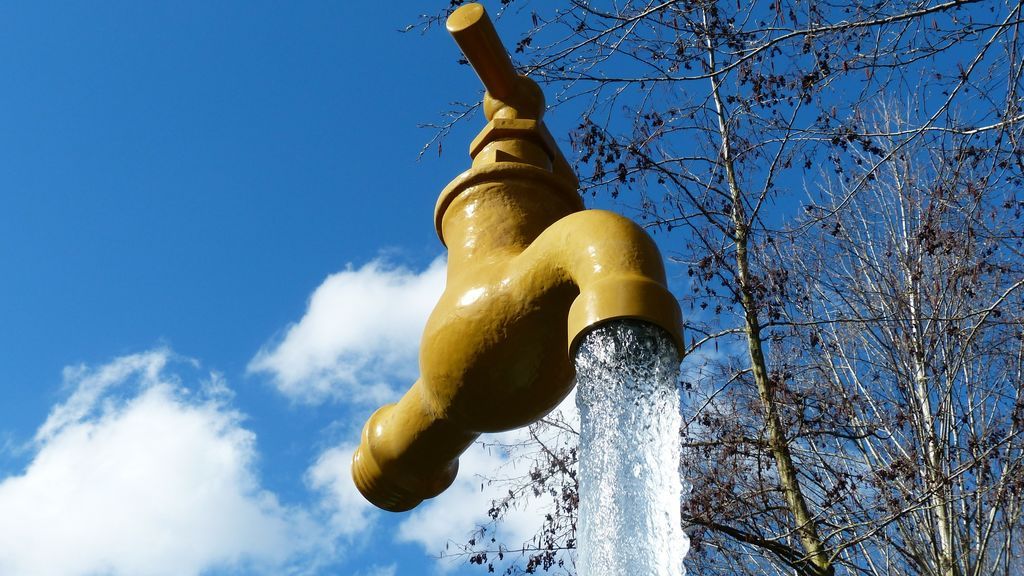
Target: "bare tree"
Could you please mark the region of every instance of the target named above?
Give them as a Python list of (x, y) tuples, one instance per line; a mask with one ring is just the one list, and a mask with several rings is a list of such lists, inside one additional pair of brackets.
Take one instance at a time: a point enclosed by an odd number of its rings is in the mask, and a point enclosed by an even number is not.
[[(975, 135), (933, 134), (899, 150), (876, 172), (877, 178), (861, 193), (851, 197), (845, 178), (838, 178), (820, 206), (809, 206), (809, 213), (828, 212), (815, 233), (804, 236), (803, 250), (791, 260), (803, 281), (798, 309), (814, 322), (797, 324), (809, 348), (819, 351), (805, 367), (811, 382), (825, 382), (851, 400), (846, 407), (850, 426), (862, 433), (813, 445), (829, 484), (857, 482), (859, 489), (847, 495), (845, 525), (833, 525), (845, 541), (836, 554), (855, 546), (873, 573), (945, 575), (1017, 574), (1024, 571), (1024, 558), (1019, 543), (1024, 465), (1022, 355), (1024, 351), (1024, 265), (1020, 250), (1023, 226), (1016, 184), (1007, 187), (999, 149), (990, 146), (1006, 133), (983, 139)], [(893, 109), (880, 109), (876, 127), (888, 136), (876, 140), (886, 154), (898, 145), (906, 124)], [(866, 165), (865, 151), (854, 149), (849, 153)], [(890, 551), (881, 566), (875, 550)]]
[[(645, 1), (531, 3), (524, 0), (502, 0), (507, 22), (530, 16), (516, 49), (523, 70), (546, 85), (556, 111), (579, 119), (571, 138), (584, 193), (617, 201), (645, 223), (671, 251), (692, 346), (683, 384), (691, 411), (682, 437), (686, 476), (694, 489), (682, 506), (693, 547), (689, 562), (697, 574), (794, 574), (874, 573), (975, 574), (982, 565), (1006, 570), (1017, 553), (1007, 539), (1020, 525), (1013, 499), (965, 536), (962, 511), (990, 515), (996, 493), (1013, 492), (1011, 475), (961, 471), (967, 460), (947, 458), (953, 444), (1013, 437), (1016, 429), (991, 428), (988, 422), (1012, 417), (1011, 402), (955, 394), (991, 382), (997, 356), (1010, 383), (1012, 337), (1005, 336), (997, 355), (992, 318), (1018, 296), (1011, 265), (998, 282), (986, 275), (984, 281), (1009, 291), (999, 305), (989, 295), (963, 303), (964, 310), (991, 311), (942, 325), (979, 326), (968, 342), (929, 337), (930, 285), (921, 284), (906, 313), (924, 322), (898, 334), (913, 376), (904, 396), (892, 395), (891, 407), (870, 411), (849, 370), (863, 377), (879, 359), (854, 352), (858, 336), (851, 329), (879, 330), (891, 318), (867, 315), (857, 323), (836, 315), (838, 303), (822, 304), (826, 288), (811, 281), (847, 255), (839, 241), (850, 219), (873, 222), (872, 198), (889, 198), (894, 182), (915, 182), (921, 206), (944, 207), (964, 190), (936, 185), (961, 165), (975, 163), (957, 184), (985, 191), (998, 183), (1005, 191), (1021, 183), (1021, 3), (897, 0), (843, 3), (778, 0), (770, 3)], [(498, 553), (509, 573), (558, 567), (558, 549), (572, 549), (575, 507), (568, 496), (556, 505), (534, 546), (500, 545), (479, 537), (464, 550), (474, 562), (492, 567)], [(492, 510), (495, 520), (522, 495), (574, 494), (574, 453), (570, 443), (538, 450), (528, 482), (537, 489), (514, 491)], [(904, 480), (909, 502), (893, 505), (873, 483), (887, 479), (896, 461), (911, 467), (918, 481)], [(984, 229), (1000, 240), (1000, 259), (1019, 262), (1019, 238), (991, 223)], [(913, 111), (898, 122), (876, 123), (881, 97)], [(909, 456), (879, 448), (892, 429), (902, 431)], [(923, 159), (936, 167), (893, 180), (894, 171)], [(961, 248), (950, 262), (981, 246), (977, 237), (957, 240)], [(1005, 196), (1001, 219), (1019, 210), (1015, 195)], [(879, 250), (883, 238), (850, 236), (849, 245), (865, 242)], [(984, 553), (971, 552), (983, 527), (987, 532)], [(977, 206), (963, 205), (963, 218), (981, 219)], [(949, 419), (970, 414), (979, 422), (965, 427)], [(864, 290), (863, 298), (891, 299), (891, 293)], [(838, 278), (828, 295), (849, 296)], [(507, 550), (523, 550), (523, 563), (508, 560)], [(1001, 452), (975, 446), (972, 458)], [(971, 409), (952, 410), (952, 402), (971, 402)], [(822, 229), (834, 242), (822, 243)]]

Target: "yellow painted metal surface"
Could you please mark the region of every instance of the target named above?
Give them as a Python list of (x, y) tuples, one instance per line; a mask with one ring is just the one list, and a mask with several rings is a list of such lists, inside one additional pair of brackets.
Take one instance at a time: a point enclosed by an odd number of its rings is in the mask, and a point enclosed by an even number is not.
[(507, 430), (533, 423), (554, 408), (572, 389), (574, 374), (572, 357), (581, 336), (598, 324), (620, 318), (640, 318), (662, 327), (683, 351), (679, 306), (667, 288), (662, 259), (651, 238), (635, 223), (610, 211), (584, 210), (574, 174), (543, 123), (544, 94), (532, 80), (517, 75), (482, 6), (471, 3), (452, 13), (447, 26), (487, 88), (483, 107), (488, 123), (471, 145), (472, 168), (457, 177), (440, 193), (435, 212), (436, 230), (449, 251), (446, 289), (427, 322), (420, 349), (420, 377), (398, 402), (378, 409), (364, 427), (362, 442), (353, 457), (353, 479), (367, 500), (386, 510), (405, 511), (447, 489), (457, 474), (459, 456), (481, 433)]

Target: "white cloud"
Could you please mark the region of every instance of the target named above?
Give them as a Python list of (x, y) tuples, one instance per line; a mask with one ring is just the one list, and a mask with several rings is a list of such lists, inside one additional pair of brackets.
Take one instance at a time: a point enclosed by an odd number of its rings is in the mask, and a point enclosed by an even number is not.
[[(222, 381), (213, 376), (209, 394), (190, 392), (162, 373), (170, 357), (166, 350), (120, 358), (93, 371), (85, 367), (65, 371), (66, 385), (73, 390), (67, 401), (55, 407), (37, 433), (34, 457), (23, 473), (0, 480), (0, 574), (60, 575), (99, 574), (144, 576), (153, 575), (194, 575), (212, 568), (234, 567), (249, 573), (286, 571), (290, 559), (323, 543), (308, 514), (281, 505), (273, 494), (260, 488), (254, 469), (254, 434), (242, 427), (240, 415), (223, 404)], [(112, 394), (129, 383), (139, 387), (130, 394)]]
[(366, 536), (377, 518), (376, 510), (358, 491), (352, 479), (350, 471), (351, 456), (357, 445), (346, 444), (328, 450), (321, 454), (317, 461), (308, 471), (306, 476), (307, 484), (322, 495), (321, 505), (330, 525), (332, 533), (350, 538), (360, 535)]
[(395, 576), (397, 572), (397, 565), (393, 564), (385, 566), (373, 566), (366, 570), (358, 573), (357, 576)]
[(35, 438), (38, 443), (48, 441), (65, 426), (81, 421), (89, 412), (97, 407), (97, 402), (108, 389), (133, 376), (138, 378), (144, 383), (150, 385), (156, 382), (159, 374), (166, 364), (168, 355), (163, 349), (146, 353), (122, 357), (92, 372), (85, 366), (66, 367), (63, 372), (65, 385), (72, 385), (76, 388), (67, 401), (55, 407), (37, 433)]
[(444, 288), (445, 260), (439, 257), (423, 272), (418, 273), (402, 268), (392, 267), (378, 260), (357, 269), (350, 268), (330, 276), (315, 290), (303, 317), (289, 328), (281, 341), (272, 346), (263, 348), (249, 364), (249, 371), (269, 373), (278, 389), (287, 396), (300, 401), (314, 403), (335, 399), (359, 403), (382, 403), (397, 395), (392, 383), (397, 381), (412, 383), (417, 371), (417, 349), (424, 324)]
[[(526, 428), (500, 434), (486, 435), (461, 456), (458, 478), (447, 491), (421, 505), (400, 524), (397, 536), (398, 541), (417, 543), (429, 554), (436, 554), (444, 550), (449, 542), (459, 545), (465, 544), (476, 528), (489, 522), (488, 511), (493, 502), (506, 496), (509, 485), (503, 480), (515, 476), (521, 476), (530, 459), (529, 452), (538, 450), (538, 443), (531, 439)], [(541, 502), (533, 498), (519, 497), (517, 508), (506, 513), (498, 527), (498, 540), (514, 548), (528, 542), (537, 532), (547, 511)], [(572, 425), (578, 430), (579, 417), (574, 391), (556, 408), (557, 418)], [(453, 558), (448, 561), (440, 561), (438, 567), (443, 572), (465, 562), (464, 558)], [(554, 446), (557, 441), (553, 430), (547, 430), (539, 440), (548, 446)], [(511, 446), (510, 451), (485, 445)]]

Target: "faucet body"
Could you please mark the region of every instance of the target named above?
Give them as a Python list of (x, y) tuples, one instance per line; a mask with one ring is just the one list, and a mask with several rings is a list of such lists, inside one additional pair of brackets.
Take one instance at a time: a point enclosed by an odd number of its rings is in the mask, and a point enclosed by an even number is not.
[[(534, 82), (519, 75), (509, 81), (503, 100), (488, 92), (483, 106), (489, 123), (469, 148), (474, 165), (445, 188), (436, 204), (435, 225), (449, 252), (446, 288), (425, 326), (420, 349), (420, 377), (398, 402), (375, 411), (364, 428), (362, 441), (353, 458), (353, 474), (357, 487), (375, 506), (394, 511), (407, 510), (447, 489), (458, 472), (458, 457), (481, 433), (503, 431), (527, 425), (546, 415), (568, 394), (574, 383), (573, 352), (582, 335), (591, 327), (613, 319), (638, 318), (665, 328), (682, 350), (681, 323), (677, 301), (667, 289), (661, 256), (650, 238), (637, 224), (609, 211), (584, 210), (574, 175), (541, 121), (544, 97)], [(470, 4), (453, 14), (476, 9)]]

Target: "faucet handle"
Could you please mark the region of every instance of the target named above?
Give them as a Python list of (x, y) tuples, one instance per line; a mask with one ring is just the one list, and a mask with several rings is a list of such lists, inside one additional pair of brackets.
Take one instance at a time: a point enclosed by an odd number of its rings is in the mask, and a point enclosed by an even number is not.
[(506, 50), (483, 6), (478, 3), (471, 3), (462, 6), (453, 12), (447, 20), (446, 27), (481, 80), (488, 93), (496, 99), (503, 100), (515, 94), (518, 75)]
[(502, 121), (530, 120), (535, 121), (534, 128), (551, 160), (553, 171), (562, 178), (575, 190), (578, 186), (578, 180), (572, 168), (541, 119), (545, 110), (544, 93), (532, 79), (517, 73), (509, 55), (483, 6), (478, 3), (469, 3), (458, 8), (448, 16), (446, 27), (481, 80), (487, 92), (483, 100), (484, 115), (490, 124), (471, 146), (471, 156), (475, 156), (486, 140), (486, 132)]

